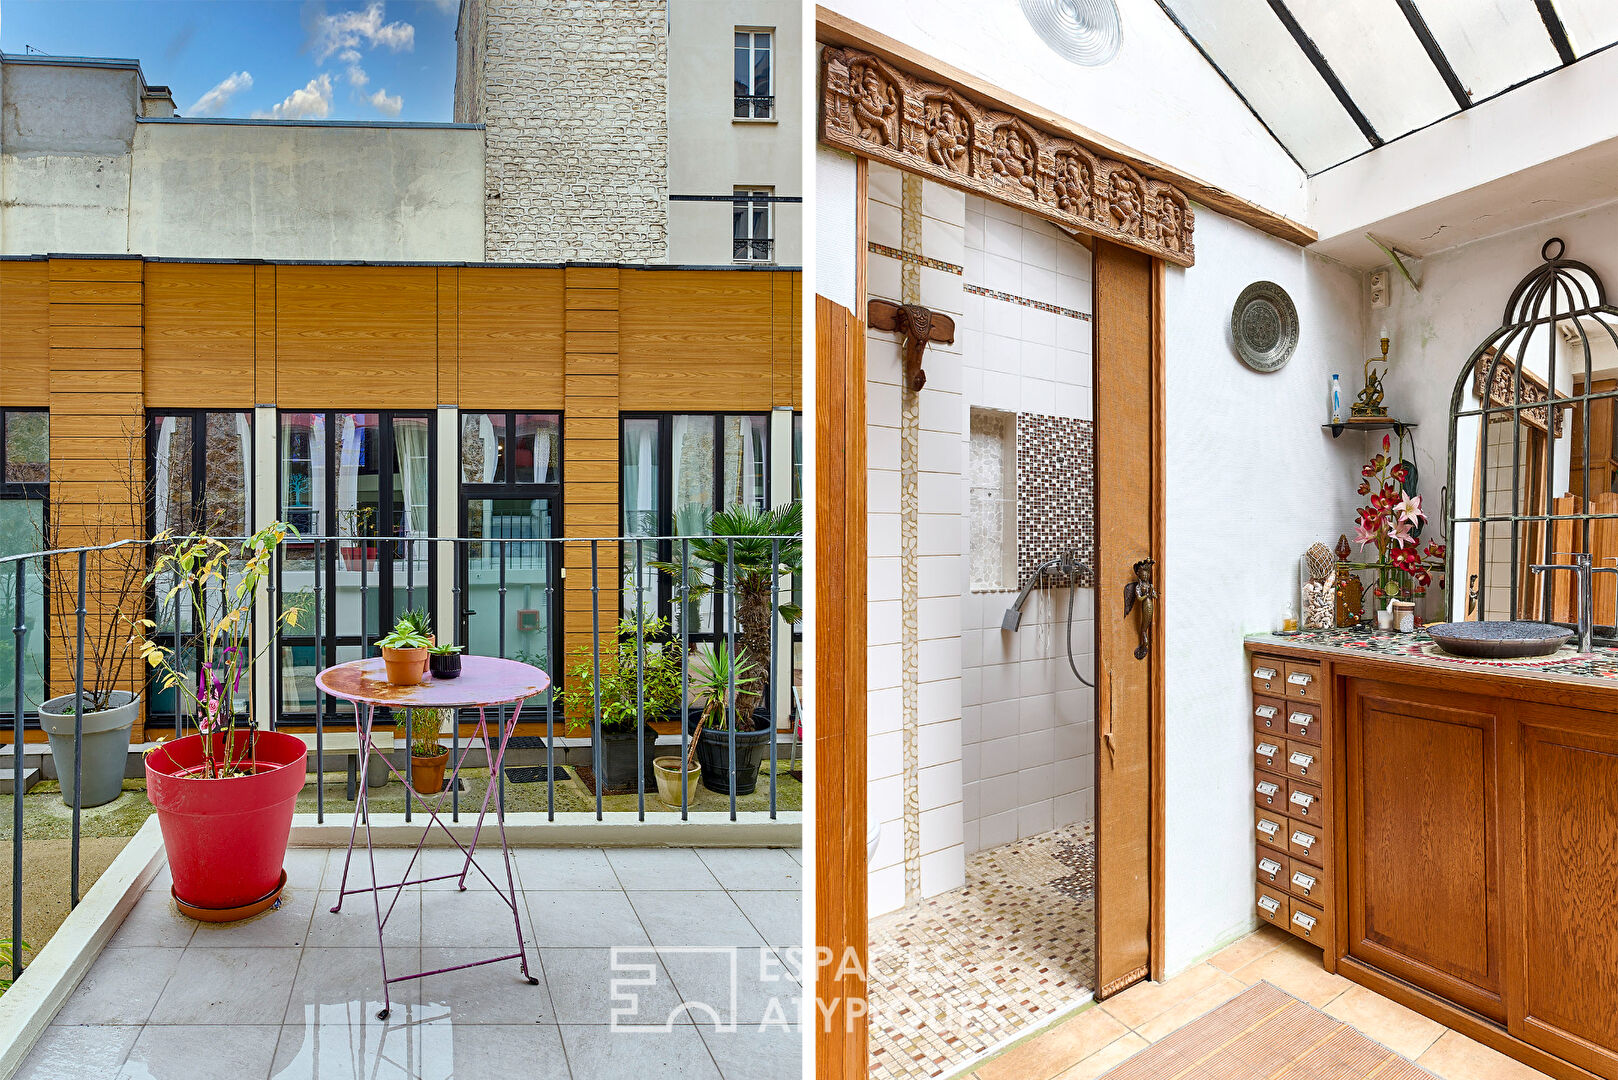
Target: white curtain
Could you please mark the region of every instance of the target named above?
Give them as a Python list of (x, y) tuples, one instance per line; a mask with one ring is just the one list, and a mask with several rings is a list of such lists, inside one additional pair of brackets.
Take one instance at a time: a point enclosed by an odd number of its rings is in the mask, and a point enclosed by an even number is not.
[(337, 490), (337, 518), (336, 527), (339, 535), (357, 535), (359, 531), (357, 518), (358, 502), (358, 482), (361, 454), (361, 444), (357, 431), (354, 416), (344, 413), (340, 418)]
[(170, 519), (172, 478), (170, 457), (172, 441), (176, 432), (178, 417), (166, 416), (161, 419), (158, 431), (154, 456), (156, 497), (155, 522), (158, 532), (170, 527), (175, 524)]
[(251, 413), (241, 412), (234, 415), (234, 422), (239, 448), (239, 460), (241, 471), (241, 490), (243, 494), (243, 502), (240, 515), (244, 532), (251, 532), (253, 527), (253, 444), (250, 417)]
[(401, 418), (394, 421), (395, 452), (398, 459), (405, 501), (404, 530), (407, 536), (429, 536), (428, 489), (429, 469), (427, 420), (420, 418)]

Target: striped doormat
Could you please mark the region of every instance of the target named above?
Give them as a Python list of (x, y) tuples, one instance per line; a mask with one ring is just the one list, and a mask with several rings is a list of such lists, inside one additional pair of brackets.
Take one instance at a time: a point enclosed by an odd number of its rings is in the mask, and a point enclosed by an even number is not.
[(1432, 1074), (1369, 1039), (1351, 1027), (1312, 1008), (1270, 984), (1262, 981), (1104, 1074), (1106, 1080), (1433, 1080)]

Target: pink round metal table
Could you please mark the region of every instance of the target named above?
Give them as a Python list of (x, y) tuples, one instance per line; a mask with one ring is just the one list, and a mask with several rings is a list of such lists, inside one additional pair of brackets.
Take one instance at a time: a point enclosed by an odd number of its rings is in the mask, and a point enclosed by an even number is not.
[[(419, 686), (400, 686), (387, 682), (381, 657), (358, 660), (326, 668), (315, 679), (321, 692), (355, 703), (361, 777), (365, 776), (370, 754), (378, 750), (371, 741), (376, 708), (478, 708), (478, 728), (453, 765), (447, 789), (454, 789), (462, 767), (479, 737), (487, 750), (491, 741), (486, 715), (486, 707), (515, 704), (508, 722), (498, 726), (498, 745), (490, 761), (490, 776), (469, 845), (463, 845), (438, 815), (444, 792), (420, 793), (384, 754), (388, 770), (424, 803), (429, 819), (399, 883), (384, 884), (377, 881), (366, 784), (359, 786), (338, 901), (331, 911), (338, 912), (346, 895), (369, 892), (373, 897), (384, 989), (384, 1005), (377, 1017), (385, 1020), (391, 1011), (390, 984), (518, 958), (523, 976), (530, 985), (539, 982), (528, 970), (503, 815), (496, 813), (506, 874), (504, 890), (473, 858), (509, 739), (514, 732), (524, 699), (542, 694), (550, 685), (550, 677), (538, 668), (512, 660), (466, 655), (459, 679), (435, 680), (429, 674)], [(475, 868), (511, 909), (518, 951), (454, 966), (389, 977), (382, 943), (384, 927), (405, 886), (455, 877), (464, 892), (467, 873)], [(411, 873), (435, 824), (466, 856), (460, 872), (411, 879)], [(364, 821), (372, 884), (368, 887), (348, 889), (347, 880), (360, 822)], [(385, 914), (381, 907), (380, 892), (394, 890)]]

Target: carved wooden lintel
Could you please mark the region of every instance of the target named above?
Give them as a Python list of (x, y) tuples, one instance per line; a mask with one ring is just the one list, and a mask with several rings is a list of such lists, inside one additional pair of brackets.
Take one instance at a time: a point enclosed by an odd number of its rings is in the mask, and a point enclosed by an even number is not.
[(1194, 213), (1183, 191), (1071, 139), (1050, 133), (1020, 116), (983, 104), (949, 86), (930, 81), (856, 49), (825, 47), (821, 62), (820, 137), (823, 142), (1037, 214), (1062, 226), (1099, 236), (1188, 267), (1194, 263)]
[[(1494, 368), (1494, 376), (1487, 403), (1491, 407), (1508, 406), (1513, 403), (1513, 387), (1516, 364), (1511, 356), (1505, 355)], [(1521, 392), (1521, 404), (1532, 404), (1547, 401), (1548, 389), (1544, 380), (1525, 368), (1522, 373)], [(1484, 384), (1497, 351), (1492, 345), (1485, 350), (1475, 366), (1473, 391), (1482, 402)], [(1521, 410), (1518, 414), (1524, 422), (1542, 431), (1546, 430), (1546, 408)], [(1556, 409), (1553, 438), (1562, 438), (1567, 405)], [(1506, 414), (1498, 414), (1504, 420)], [(1558, 393), (1557, 398), (1566, 396)]]
[(898, 332), (903, 339), (902, 352), (905, 383), (911, 390), (918, 392), (925, 386), (926, 376), (922, 366), (924, 348), (931, 342), (953, 344), (955, 325), (952, 318), (917, 304), (900, 304), (880, 299), (870, 299), (868, 303), (868, 325), (877, 330)]

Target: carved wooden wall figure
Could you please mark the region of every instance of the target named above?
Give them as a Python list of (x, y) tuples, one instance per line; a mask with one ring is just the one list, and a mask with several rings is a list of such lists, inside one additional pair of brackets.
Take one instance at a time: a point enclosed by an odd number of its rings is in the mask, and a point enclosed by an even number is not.
[(888, 300), (872, 299), (868, 301), (868, 325), (873, 329), (898, 332), (902, 338), (903, 367), (906, 385), (918, 392), (924, 387), (926, 379), (922, 364), (924, 348), (931, 342), (953, 344), (955, 325), (952, 318), (917, 304), (897, 304)]
[(1031, 212), (1062, 226), (1110, 239), (1182, 266), (1194, 264), (1194, 213), (1184, 192), (1172, 184), (1104, 155), (1095, 147), (1046, 131), (1023, 117), (988, 105), (973, 95), (898, 68), (877, 56), (853, 48), (825, 47), (822, 52), (820, 113), (822, 142)]

